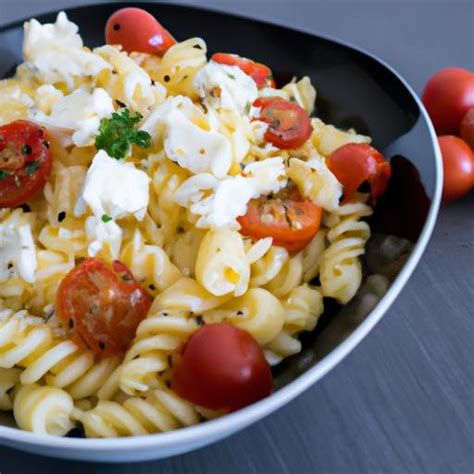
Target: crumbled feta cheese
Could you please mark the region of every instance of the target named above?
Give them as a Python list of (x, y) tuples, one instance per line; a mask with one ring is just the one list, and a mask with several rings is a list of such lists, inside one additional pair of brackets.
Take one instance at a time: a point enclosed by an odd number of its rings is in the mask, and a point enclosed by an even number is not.
[(214, 108), (222, 108), (235, 110), (242, 114), (250, 107), (257, 97), (257, 87), (253, 79), (236, 66), (224, 65), (211, 61), (197, 73), (194, 82), (195, 87), (199, 90), (200, 96), (207, 107)]
[(201, 173), (191, 177), (183, 183), (176, 193), (175, 201), (182, 206), (188, 208), (191, 213), (199, 217), (195, 225), (200, 228), (223, 228), (238, 229), (239, 225), (236, 218), (245, 214), (247, 209), (247, 204), (251, 199), (267, 194), (276, 192), (286, 185), (285, 170), (282, 158), (271, 158), (263, 161), (253, 163), (245, 167), (241, 176), (228, 177), (222, 180), (216, 179), (213, 175), (206, 173)]
[(92, 94), (80, 89), (75, 91), (59, 100), (52, 106), (50, 115), (47, 115), (40, 111), (33, 113), (30, 118), (39, 123), (46, 126), (73, 132), (71, 139), (72, 143), (77, 146), (85, 146), (92, 145), (97, 134), (101, 119), (110, 116), (114, 111), (112, 99), (105, 90), (101, 88), (93, 89)]
[(76, 206), (75, 215), (79, 216), (84, 213), (86, 204), (90, 207), (94, 215), (99, 219), (106, 215), (114, 219), (119, 219), (133, 214), (139, 220), (144, 219), (149, 200), (149, 185), (150, 179), (145, 172), (137, 169), (133, 164), (122, 162), (111, 157), (101, 149), (95, 156), (87, 173), (81, 194)]
[(31, 229), (29, 222), (17, 211), (0, 224), (0, 282), (3, 282), (14, 276), (18, 276), (29, 283), (34, 283), (35, 279), (35, 273), (37, 266), (36, 252)]
[(74, 77), (83, 76), (96, 76), (102, 69), (111, 69), (110, 65), (99, 56), (83, 48), (83, 42), (79, 34), (77, 25), (69, 21), (65, 13), (61, 12), (57, 15), (56, 23), (41, 25), (37, 20), (33, 19), (24, 24), (23, 56), (27, 65), (34, 70), (37, 75), (42, 81), (47, 83), (66, 82), (69, 87), (73, 87)]
[(35, 104), (38, 110), (47, 115), (50, 115), (54, 106), (60, 102), (63, 99), (64, 95), (61, 90), (58, 89), (52, 85), (48, 84), (45, 84), (36, 89), (35, 96)]
[(151, 135), (153, 142), (157, 145), (159, 145), (164, 137), (166, 130), (166, 117), (174, 110), (178, 110), (183, 112), (188, 117), (196, 114), (201, 113), (189, 98), (185, 96), (176, 96), (172, 97), (169, 97), (162, 103), (154, 107), (141, 124), (140, 129), (147, 132)]
[(207, 131), (193, 123), (186, 115), (177, 110), (172, 110), (167, 116), (166, 122), (167, 128), (166, 137), (164, 143), (164, 148), (168, 158), (195, 174), (206, 172), (210, 172), (217, 177), (221, 178), (225, 176), (231, 167), (233, 157), (231, 144), (224, 135), (214, 131)]
[(90, 243), (88, 247), (88, 255), (92, 257), (97, 255), (102, 250), (107, 247), (113, 259), (118, 259), (119, 257), (123, 234), (121, 228), (113, 221), (105, 223), (95, 216), (89, 216), (86, 220), (85, 225), (86, 235), (87, 239)]

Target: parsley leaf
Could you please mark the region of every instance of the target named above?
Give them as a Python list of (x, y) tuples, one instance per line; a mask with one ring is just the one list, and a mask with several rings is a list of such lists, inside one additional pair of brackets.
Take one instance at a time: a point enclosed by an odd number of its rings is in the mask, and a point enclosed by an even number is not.
[(11, 175), (11, 173), (7, 171), (3, 170), (0, 169), (0, 180), (1, 180)]
[(148, 132), (144, 131), (136, 130), (135, 126), (142, 119), (142, 115), (138, 112), (134, 115), (130, 115), (128, 108), (121, 111), (113, 113), (110, 118), (103, 118), (100, 123), (99, 130), (99, 134), (96, 138), (95, 145), (98, 150), (103, 149), (112, 157), (119, 159), (123, 159), (130, 151), (131, 144), (135, 144), (141, 148), (148, 148), (151, 143), (151, 137)]
[(28, 175), (30, 176), (34, 174), (40, 167), (40, 163), (36, 161), (31, 161), (33, 162), (28, 163), (25, 168)]
[(103, 214), (101, 218), (102, 222), (107, 223), (113, 220), (114, 219), (110, 216), (106, 214)]

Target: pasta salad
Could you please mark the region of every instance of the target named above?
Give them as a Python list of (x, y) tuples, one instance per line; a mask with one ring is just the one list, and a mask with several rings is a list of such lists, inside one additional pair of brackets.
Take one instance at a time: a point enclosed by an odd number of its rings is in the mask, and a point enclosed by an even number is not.
[(363, 282), (360, 258), (370, 234), (368, 218), (377, 199), (386, 189), (391, 166), (371, 144), (370, 137), (338, 129), (313, 116), (316, 92), (308, 77), (296, 78), (286, 85), (276, 84), (268, 66), (233, 54), (217, 53), (208, 58), (206, 43), (198, 37), (178, 42), (152, 16), (140, 9), (125, 8), (115, 13), (106, 25), (106, 44), (93, 49), (86, 48), (76, 26), (62, 11), (54, 24), (41, 24), (33, 18), (24, 24), (23, 61), (13, 78), (0, 81), (0, 410), (12, 410), (19, 428), (42, 434), (64, 436), (80, 423), (87, 437), (142, 435), (184, 427), (237, 410), (270, 395), (272, 388), (271, 367), (301, 350), (300, 332), (313, 330), (324, 309), (324, 297), (347, 304)]

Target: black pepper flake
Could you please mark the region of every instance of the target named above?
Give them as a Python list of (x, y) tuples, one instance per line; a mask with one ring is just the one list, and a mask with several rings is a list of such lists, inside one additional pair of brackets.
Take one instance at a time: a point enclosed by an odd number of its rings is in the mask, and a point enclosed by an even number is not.
[(18, 207), (21, 208), (24, 213), (28, 213), (31, 212), (31, 209), (29, 205), (27, 204), (23, 204)]
[(154, 86), (156, 83), (152, 78), (151, 81), (152, 86)]
[(104, 342), (103, 341), (99, 341), (99, 348), (102, 350), (104, 350), (106, 346)]
[(148, 287), (151, 291), (155, 291), (156, 289), (155, 285), (154, 284), (150, 284)]
[(171, 79), (169, 75), (165, 75), (163, 78), (164, 82), (169, 82), (170, 80)]
[(69, 329), (73, 329), (74, 327), (74, 321), (73, 319), (69, 319), (68, 321), (68, 325)]
[(170, 314), (167, 312), (162, 312), (162, 314), (161, 312), (162, 316), (166, 317)]
[(127, 107), (126, 104), (118, 100), (115, 100), (115, 102), (116, 102), (118, 106), (123, 108)]
[(194, 46), (193, 44), (193, 48), (202, 50), (202, 48), (199, 44), (195, 44)]
[(115, 31), (119, 31), (120, 29), (120, 24), (117, 23), (113, 25), (114, 32)]
[(239, 310), (238, 309), (237, 314), (238, 316), (242, 316), (244, 314), (243, 311)]
[(200, 315), (195, 318), (196, 323), (198, 326), (202, 326), (205, 325), (205, 321), (204, 321), (202, 316)]
[(57, 218), (58, 222), (62, 222), (66, 217), (66, 212), (62, 211), (58, 213)]
[(13, 265), (10, 261), (7, 266), (8, 270), (11, 270), (13, 267)]

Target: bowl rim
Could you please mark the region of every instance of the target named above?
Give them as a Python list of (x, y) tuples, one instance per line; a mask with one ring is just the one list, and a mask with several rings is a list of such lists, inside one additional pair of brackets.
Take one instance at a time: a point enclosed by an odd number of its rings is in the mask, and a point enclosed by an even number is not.
[[(443, 174), (441, 153), (434, 128), (426, 110), (419, 97), (405, 78), (387, 62), (363, 48), (328, 34), (315, 33), (308, 28), (289, 26), (283, 22), (272, 19), (261, 19), (212, 7), (170, 3), (159, 1), (152, 5), (165, 5), (180, 9), (192, 9), (204, 12), (220, 13), (227, 16), (278, 27), (319, 38), (356, 51), (379, 63), (398, 79), (415, 101), (420, 111), (420, 116), (427, 124), (435, 159), (435, 184), (433, 196), (427, 216), (418, 240), (405, 264), (384, 296), (361, 324), (342, 342), (312, 367), (268, 397), (238, 411), (203, 423), (166, 432), (145, 435), (111, 438), (71, 438), (40, 435), (13, 427), (1, 426), (0, 441), (16, 442), (20, 443), (17, 448), (22, 449), (21, 444), (35, 447), (73, 449), (79, 451), (99, 454), (105, 452), (120, 450), (175, 447), (179, 445), (206, 438), (212, 442), (228, 433), (235, 432), (263, 418), (297, 397), (319, 380), (351, 353), (383, 317), (414, 271), (429, 241), (435, 225), (441, 201)], [(114, 5), (120, 6), (118, 2), (92, 4), (38, 13), (35, 17), (82, 9), (88, 9)], [(1, 32), (20, 26), (30, 18), (9, 22), (0, 28)], [(146, 9), (149, 4), (142, 2), (132, 1), (126, 6), (139, 6)]]

